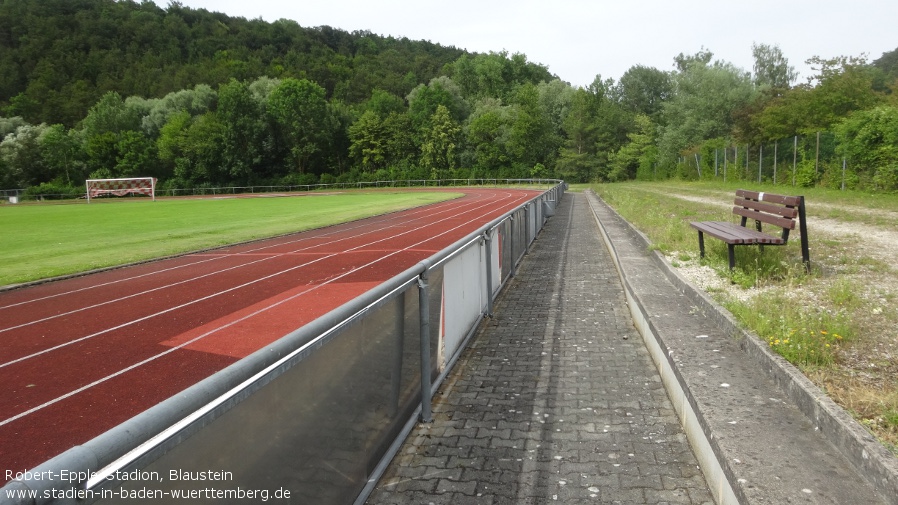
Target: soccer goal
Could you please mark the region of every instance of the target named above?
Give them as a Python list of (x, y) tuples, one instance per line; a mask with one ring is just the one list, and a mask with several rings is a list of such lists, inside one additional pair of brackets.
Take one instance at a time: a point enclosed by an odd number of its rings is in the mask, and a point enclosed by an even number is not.
[(96, 179), (86, 179), (87, 198), (88, 204), (92, 198), (105, 195), (124, 196), (128, 194), (141, 194), (149, 196), (155, 201), (155, 188), (157, 179), (150, 177), (142, 177), (138, 178)]

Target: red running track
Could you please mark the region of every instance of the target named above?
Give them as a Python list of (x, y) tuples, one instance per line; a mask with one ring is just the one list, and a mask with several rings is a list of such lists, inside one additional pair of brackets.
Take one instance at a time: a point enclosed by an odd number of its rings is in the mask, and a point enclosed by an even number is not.
[(536, 191), (493, 189), (466, 189), (461, 198), (428, 206), (293, 235), (174, 258), (0, 293), (0, 454), (0, 466), (6, 483), (6, 470), (20, 472), (83, 443), (220, 370), (411, 267), (537, 195)]

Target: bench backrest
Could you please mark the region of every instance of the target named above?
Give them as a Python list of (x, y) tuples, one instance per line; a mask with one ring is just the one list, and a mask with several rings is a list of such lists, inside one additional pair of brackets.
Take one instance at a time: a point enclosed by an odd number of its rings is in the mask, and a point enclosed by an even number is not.
[(783, 228), (784, 238), (788, 237), (788, 231), (796, 228), (796, 218), (800, 218), (800, 211), (803, 211), (803, 196), (789, 196), (743, 190), (737, 190), (734, 204), (733, 213), (742, 217), (741, 225), (745, 226), (748, 219), (771, 224)]

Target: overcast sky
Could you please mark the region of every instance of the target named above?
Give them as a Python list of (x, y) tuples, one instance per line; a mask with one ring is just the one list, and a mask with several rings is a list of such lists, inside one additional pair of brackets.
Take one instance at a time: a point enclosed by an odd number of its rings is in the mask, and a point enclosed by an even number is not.
[[(727, 61), (750, 72), (752, 68), (752, 43), (777, 44), (798, 72), (801, 83), (813, 74), (804, 61), (811, 57), (858, 56), (866, 52), (869, 62), (898, 47), (898, 0), (743, 0), (737, 3), (729, 0), (451, 0), (438, 2), (426, 0), (331, 0), (327, 1), (291, 0), (180, 0), (183, 5), (251, 19), (261, 18), (269, 22), (286, 17), (305, 27), (327, 25), (349, 31), (366, 30), (383, 35), (429, 41), (474, 52), (503, 51), (526, 54), (528, 60), (548, 66), (550, 72), (578, 87), (590, 84), (597, 74), (617, 80), (629, 67), (639, 64), (667, 71), (673, 69), (673, 58), (680, 53), (693, 54), (703, 47), (713, 52), (715, 59)], [(168, 7), (168, 0), (154, 0), (162, 7)]]

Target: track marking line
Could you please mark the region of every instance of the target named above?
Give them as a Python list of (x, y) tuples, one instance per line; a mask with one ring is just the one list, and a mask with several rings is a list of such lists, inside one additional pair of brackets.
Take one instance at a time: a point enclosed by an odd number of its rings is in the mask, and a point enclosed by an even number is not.
[[(0, 328), (0, 334), (9, 331), (67, 316), (80, 312), (93, 309), (121, 301), (140, 296), (208, 277), (222, 273), (257, 264), (266, 261), (293, 255), (316, 248), (341, 242), (347, 240), (353, 240), (368, 234), (381, 232), (404, 224), (397, 225), (395, 224), (381, 228), (367, 231), (361, 234), (342, 238), (283, 253), (271, 253), (262, 259), (251, 261), (187, 279), (182, 280), (171, 284), (162, 285), (157, 287), (87, 306), (56, 314), (42, 318), (29, 321), (18, 325), (5, 328)], [(243, 251), (238, 253), (222, 254), (217, 257), (172, 268), (167, 270), (172, 270), (186, 266), (190, 266), (222, 258), (238, 256), (252, 256), (256, 254)], [(313, 237), (307, 237), (300, 240), (259, 248), (251, 251), (255, 251), (267, 248), (285, 245), (320, 238), (328, 235)], [(482, 208), (484, 205), (467, 210), (461, 214)], [(6, 306), (11, 307), (24, 304), (29, 302), (22, 302), (22, 303)], [(354, 250), (350, 249), (336, 253), (344, 253)], [(353, 229), (365, 227), (363, 226), (350, 228)], [(135, 279), (143, 276), (136, 276), (131, 279)], [(453, 217), (457, 217), (460, 214), (456, 213)], [(416, 218), (409, 221), (414, 221), (420, 218)], [(118, 281), (114, 281), (107, 284), (112, 284)], [(435, 214), (440, 215), (442, 211)], [(417, 229), (412, 229), (408, 231), (414, 231)], [(455, 209), (449, 209), (448, 212)], [(152, 273), (143, 275), (152, 275)], [(400, 236), (403, 234), (393, 235)], [(369, 244), (377, 243), (376, 241)], [(83, 288), (81, 291), (88, 288)], [(159, 270), (162, 272), (166, 270)], [(0, 307), (2, 309), (7, 307)]]
[[(218, 292), (213, 293), (146, 316), (135, 319), (107, 329), (53, 346), (34, 353), (11, 360), (0, 364), (1, 368), (44, 355), (48, 353), (137, 323), (190, 306), (195, 304), (272, 278), (337, 256), (411, 233), (476, 210), (486, 206), (485, 204), (466, 211), (460, 214), (445, 218), (387, 237), (342, 251), (333, 253), (314, 260), (291, 267)], [(470, 220), (464, 223), (444, 232), (417, 243), (414, 246), (427, 242), (474, 221)], [(271, 259), (270, 257), (248, 263), (259, 263)], [(220, 273), (219, 270), (201, 277)], [(153, 290), (163, 289), (170, 286), (167, 285)], [(53, 316), (45, 319), (51, 319), (61, 316)], [(172, 284), (175, 285), (183, 283), (190, 280)], [(25, 326), (32, 323), (27, 323), (19, 326)], [(129, 298), (136, 295), (129, 295)], [(106, 302), (100, 305), (113, 302)]]
[[(96, 380), (90, 383), (0, 422), (0, 426), (8, 424), (47, 407), (71, 397), (95, 386), (105, 382), (178, 350), (216, 332), (248, 319), (317, 289), (322, 286), (328, 284), (359, 271), (383, 260), (453, 231), (474, 221), (473, 219), (399, 250), (394, 251), (386, 255), (315, 286), (304, 292), (296, 294), (250, 314), (209, 331), (186, 342), (138, 362), (116, 372)], [(145, 320), (190, 304), (183, 305), (142, 318), (136, 321)], [(76, 340), (71, 343), (86, 339), (131, 324), (127, 324)], [(26, 359), (22, 358), (11, 362), (2, 364), (0, 367)], [(242, 285), (223, 292), (228, 292), (244, 286)], [(203, 298), (207, 299), (219, 295), (214, 294)], [(447, 219), (446, 218), (431, 224), (436, 224)], [(267, 277), (272, 277), (284, 272), (280, 272)], [(427, 226), (422, 226), (417, 229), (422, 229)], [(52, 349), (40, 353), (48, 352)], [(55, 349), (63, 346), (57, 346)]]
[[(37, 298), (3, 306), (0, 306), (0, 310), (17, 307), (28, 304), (108, 286), (155, 275), (220, 259), (246, 253), (236, 253), (202, 260), (126, 278), (116, 280)], [(246, 252), (259, 251), (270, 248), (311, 240), (370, 226), (370, 222), (353, 226), (347, 226), (353, 222), (337, 224), (332, 226), (340, 229), (312, 237), (304, 237), (294, 240), (267, 245), (254, 249), (250, 249)], [(395, 212), (363, 219), (363, 221), (373, 220), (378, 221), (385, 220)], [(407, 210), (412, 216), (422, 213), (424, 209), (432, 206), (428, 205)], [(431, 205), (438, 207), (459, 202), (455, 200), (442, 201)], [(311, 232), (315, 230), (304, 230), (285, 235), (286, 236)], [(203, 253), (185, 253), (182, 257), (198, 256)], [(483, 197), (480, 193), (471, 193), (474, 199)], [(278, 240), (278, 236), (259, 240)], [(331, 227), (319, 229), (324, 230)]]

